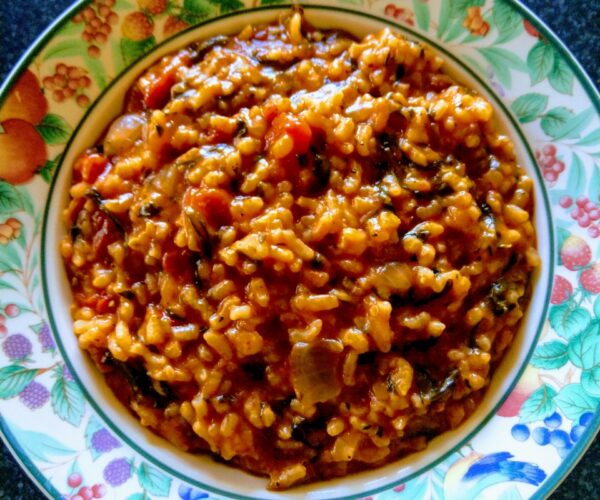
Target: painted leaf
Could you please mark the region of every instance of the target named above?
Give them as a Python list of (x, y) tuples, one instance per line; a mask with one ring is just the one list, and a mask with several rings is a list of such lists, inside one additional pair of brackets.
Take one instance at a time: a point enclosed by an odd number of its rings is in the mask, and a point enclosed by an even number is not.
[(467, 31), (463, 24), (463, 20), (460, 18), (456, 18), (452, 20), (449, 28), (443, 38), (445, 42), (450, 42), (455, 40)]
[(493, 10), (493, 22), (498, 31), (499, 35), (495, 42), (496, 44), (508, 42), (520, 34), (522, 30), (522, 21), (521, 17), (512, 6), (510, 6), (506, 0), (496, 0)]
[(124, 65), (127, 66), (138, 60), (156, 45), (156, 40), (154, 36), (150, 36), (149, 38), (139, 41), (135, 41), (123, 38), (120, 43), (120, 50)]
[(518, 71), (525, 71), (526, 69), (525, 64), (517, 56), (505, 49), (494, 47), (486, 47), (478, 49), (478, 50), (490, 65), (501, 84), (510, 89), (512, 83), (510, 68)]
[(576, 366), (585, 370), (600, 367), (600, 323), (593, 323), (590, 327), (570, 339), (568, 347), (568, 355), (571, 362)]
[(158, 470), (144, 462), (142, 462), (137, 472), (140, 485), (148, 492), (157, 496), (168, 496), (171, 485), (171, 478)]
[(121, 45), (118, 40), (112, 38), (111, 43), (111, 48), (109, 52), (112, 54), (112, 58), (114, 71), (117, 76), (122, 72), (125, 67), (125, 61), (124, 61), (121, 49)]
[(134, 493), (126, 498), (126, 500), (147, 500), (148, 498), (149, 497), (145, 494), (141, 493)]
[(529, 93), (521, 96), (514, 101), (511, 107), (521, 123), (527, 123), (533, 121), (544, 112), (548, 103), (548, 96), (545, 96), (538, 93)]
[(484, 68), (479, 61), (478, 61), (474, 58), (467, 55), (462, 55), (462, 59), (466, 62), (474, 69), (481, 74), (485, 74), (486, 72)]
[(49, 49), (45, 51), (42, 57), (42, 60), (47, 60), (53, 58), (66, 58), (86, 54), (87, 48), (87, 43), (78, 38), (74, 38), (70, 39), (64, 40), (52, 45)]
[(541, 127), (546, 134), (551, 137), (556, 138), (562, 126), (570, 120), (575, 115), (572, 111), (564, 107), (556, 107), (548, 111), (542, 118), (541, 123)]
[(571, 420), (577, 420), (584, 413), (589, 411), (594, 412), (600, 402), (600, 399), (594, 397), (588, 394), (578, 382), (574, 384), (569, 384), (563, 387), (554, 399), (557, 405), (564, 415)]
[(600, 318), (600, 295), (598, 295), (594, 302), (593, 310), (596, 318)]
[(571, 164), (569, 167), (569, 174), (567, 182), (567, 191), (571, 193), (579, 193), (584, 191), (586, 186), (585, 167), (582, 161), (579, 156), (573, 152)]
[(132, 9), (136, 7), (135, 3), (132, 2), (128, 0), (116, 0), (114, 7), (115, 10), (128, 10)]
[(5, 181), (0, 180), (0, 213), (8, 213), (17, 210), (21, 208), (21, 199), (18, 192), (14, 186)]
[(82, 393), (77, 383), (73, 380), (67, 380), (61, 375), (55, 382), (51, 391), (51, 401), (54, 411), (59, 418), (75, 426), (79, 426), (85, 411), (85, 401)]
[[(23, 186), (14, 186), (21, 200), (21, 206), (25, 212), (29, 214), (30, 216), (34, 217), (35, 210), (31, 196), (31, 194), (29, 190)], [(23, 230), (20, 234), (24, 234)]]
[(561, 93), (571, 95), (573, 90), (574, 74), (566, 61), (561, 57), (557, 55), (555, 58), (553, 67), (548, 77), (550, 85), (556, 90)]
[(505, 65), (516, 70), (521, 71), (526, 71), (527, 68), (525, 63), (515, 54), (505, 49), (497, 47), (487, 47), (480, 49), (480, 52), (488, 55), (492, 55)]
[(600, 144), (600, 128), (593, 131), (575, 143), (578, 145), (585, 146)]
[(53, 457), (73, 455), (75, 451), (69, 448), (53, 438), (49, 435), (37, 432), (23, 430), (14, 425), (9, 425), (10, 429), (17, 440), (19, 445), (23, 447), (27, 454), (36, 460), (48, 463), (54, 463)]
[(418, 27), (423, 31), (427, 31), (429, 27), (430, 23), (430, 17), (429, 4), (421, 0), (413, 0), (413, 9), (416, 19)]
[(18, 291), (18, 288), (14, 285), (3, 279), (0, 279), (0, 290), (11, 290)]
[(536, 367), (549, 370), (552, 369), (557, 369), (565, 365), (568, 360), (567, 344), (559, 341), (552, 341), (539, 345), (536, 349), (532, 358), (531, 364)]
[(92, 78), (100, 90), (104, 90), (108, 83), (108, 77), (106, 73), (105, 66), (103, 62), (100, 59), (92, 57), (86, 55), (84, 58), (86, 68), (87, 68)]
[(48, 183), (50, 183), (58, 165), (62, 159), (62, 154), (60, 154), (52, 160), (48, 160), (45, 164), (39, 171), (39, 173), (44, 180)]
[(99, 451), (97, 451), (93, 445), (92, 441), (92, 437), (95, 433), (103, 428), (102, 424), (92, 415), (89, 420), (84, 434), (85, 441), (87, 449), (89, 450), (93, 460), (95, 460), (102, 455)]
[(534, 85), (540, 82), (546, 78), (552, 70), (554, 64), (554, 60), (556, 56), (555, 51), (549, 43), (538, 41), (529, 52), (527, 58), (527, 63), (532, 85)]
[(585, 391), (595, 397), (600, 397), (600, 366), (597, 366), (589, 370), (584, 370), (581, 375), (581, 384)]
[(437, 38), (442, 38), (449, 25), (450, 21), (450, 2), (445, 1), (441, 3), (440, 16), (439, 16), (437, 32), (436, 33)]
[(47, 114), (43, 119), (36, 127), (37, 130), (43, 138), (46, 143), (50, 145), (63, 144), (67, 142), (72, 132), (71, 126), (67, 123), (65, 119), (55, 114)]
[(19, 365), (9, 365), (0, 369), (0, 399), (6, 399), (11, 398), (17, 395), (28, 386), (31, 381), (35, 378), (37, 371), (36, 369), (29, 369)]
[(226, 13), (235, 11), (240, 9), (244, 7), (244, 3), (239, 0), (210, 0), (210, 3), (219, 6), (221, 13)]
[(83, 31), (84, 25), (83, 23), (75, 23), (71, 21), (66, 23), (58, 30), (57, 35), (66, 36), (73, 35), (77, 34), (78, 36)]
[(519, 418), (521, 422), (526, 423), (532, 422), (544, 419), (555, 411), (555, 404), (553, 399), (556, 395), (556, 391), (551, 386), (544, 384), (530, 395), (528, 399), (523, 404), (519, 413)]
[[(590, 199), (596, 201), (600, 201), (600, 167), (597, 163), (593, 163), (593, 170), (590, 185), (589, 195)], [(600, 311), (595, 314), (600, 318)]]
[(285, 2), (285, 0), (261, 0), (260, 3), (262, 5), (273, 5), (280, 4)]
[(180, 18), (191, 25), (197, 24), (214, 14), (215, 9), (214, 6), (209, 3), (208, 0), (184, 0), (182, 10), (180, 14)]
[(0, 254), (0, 263), (4, 264), (4, 267), (6, 270), (11, 269), (21, 269), (22, 267), (21, 257), (19, 251), (18, 240), (14, 240), (5, 246)]
[(563, 124), (560, 127), (553, 136), (555, 139), (570, 138), (575, 138), (580, 136), (582, 132), (588, 125), (595, 115), (595, 111), (593, 107), (590, 108), (570, 118)]
[(568, 339), (582, 332), (589, 326), (591, 319), (589, 312), (585, 309), (580, 307), (571, 308), (569, 304), (564, 304), (551, 307), (549, 315), (549, 320), (552, 327), (561, 338)]

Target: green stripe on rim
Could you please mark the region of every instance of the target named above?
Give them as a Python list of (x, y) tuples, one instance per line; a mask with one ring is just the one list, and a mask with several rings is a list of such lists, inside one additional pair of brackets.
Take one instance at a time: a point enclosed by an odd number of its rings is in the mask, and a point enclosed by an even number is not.
[[(550, 41), (568, 63), (598, 112), (600, 114), (600, 96), (589, 78), (571, 53), (555, 35), (528, 9), (515, 0), (509, 0), (512, 7), (519, 11), (523, 17), (530, 21), (545, 38)], [(591, 444), (600, 427), (600, 412), (598, 408), (586, 432), (574, 447), (569, 455), (535, 493), (534, 498), (542, 498), (551, 493), (574, 466)], [(18, 62), (0, 88), (0, 104), (3, 102), (13, 84), (40, 50), (75, 13), (91, 1), (79, 0), (43, 33)], [(47, 494), (57, 498), (60, 494), (39, 471), (16, 440), (3, 420), (0, 417), (0, 433), (7, 446), (37, 485)], [(433, 42), (406, 28), (398, 25), (384, 18), (349, 9), (323, 6), (307, 6), (308, 9), (324, 9), (355, 14), (382, 21), (425, 41), (439, 50), (464, 67), (456, 58)], [(494, 409), (473, 432), (451, 451), (446, 456), (454, 452), (475, 435), (494, 414), (511, 391), (520, 377), (532, 354), (533, 347), (528, 354), (525, 362), (510, 389)], [(213, 20), (226, 18), (249, 11), (289, 8), (289, 4), (250, 9), (217, 17), (190, 29), (194, 29)], [(498, 103), (510, 118), (531, 157), (531, 151), (518, 125), (502, 103)], [(211, 488), (183, 478), (175, 471), (169, 470), (172, 475), (210, 491), (231, 496), (229, 493)], [(445, 456), (401, 481), (406, 482), (441, 462)], [(42, 259), (42, 279), (45, 299), (48, 303), (48, 291), (45, 277), (45, 264)], [(133, 449), (156, 464), (155, 460), (139, 449), (125, 437), (121, 436)], [(90, 398), (75, 372), (74, 374), (88, 400), (97, 412), (102, 415), (95, 403)], [(350, 498), (376, 493), (394, 486), (397, 482), (381, 488), (354, 496)], [(44, 227), (42, 237), (42, 249), (45, 242), (46, 219), (49, 203), (45, 207)], [(58, 336), (55, 335), (65, 362), (71, 367)], [(469, 73), (489, 91), (489, 87), (472, 71), (466, 68)], [(551, 238), (551, 255), (553, 263), (555, 256), (555, 241), (552, 233)], [(543, 191), (545, 207), (550, 214), (548, 197), (545, 188)], [(550, 290), (549, 286), (546, 299), (543, 317), (547, 314)], [(51, 312), (49, 310), (49, 319), (54, 330), (56, 330)], [(56, 174), (49, 191), (49, 199), (55, 184)], [(541, 324), (535, 338), (537, 344), (541, 330)], [(539, 171), (535, 173), (541, 183)], [(554, 269), (549, 272), (552, 279)], [(85, 119), (92, 107), (81, 120)], [(158, 464), (161, 468), (166, 469), (162, 464)], [(112, 424), (108, 423), (114, 431)], [(117, 429), (116, 434), (121, 435)]]

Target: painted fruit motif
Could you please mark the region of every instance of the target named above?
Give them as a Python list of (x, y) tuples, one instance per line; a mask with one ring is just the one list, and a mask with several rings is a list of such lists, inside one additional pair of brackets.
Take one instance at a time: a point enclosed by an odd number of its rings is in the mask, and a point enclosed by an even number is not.
[(592, 255), (589, 245), (581, 238), (572, 234), (565, 241), (560, 251), (560, 255), (563, 263), (566, 268), (573, 271), (585, 266), (590, 262)]
[(522, 405), (529, 397), (540, 385), (538, 374), (538, 370), (532, 366), (528, 366), (525, 371), (522, 377), (507, 399), (496, 414), (502, 417), (514, 417), (518, 414)]
[(13, 118), (23, 120), (34, 125), (38, 124), (44, 117), (48, 110), (48, 105), (37, 78), (30, 70), (26, 70), (21, 76), (12, 89), (6, 100), (0, 108), (0, 122)]
[(48, 158), (45, 142), (33, 125), (25, 120), (12, 118), (0, 123), (0, 167), (0, 179), (13, 184), (21, 184), (27, 182), (44, 165)]

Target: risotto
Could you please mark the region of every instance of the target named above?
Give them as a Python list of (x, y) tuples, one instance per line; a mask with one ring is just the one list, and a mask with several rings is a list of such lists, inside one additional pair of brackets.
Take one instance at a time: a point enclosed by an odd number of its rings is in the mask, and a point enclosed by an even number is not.
[(358, 41), (344, 32), (314, 29), (293, 11), (270, 25), (248, 26), (236, 36), (218, 36), (166, 56), (140, 76), (128, 92), (124, 110), (96, 146), (82, 153), (75, 163), (65, 221), (69, 229), (61, 248), (73, 293), (73, 322), (80, 346), (89, 353), (116, 394), (146, 426), (186, 451), (210, 453), (247, 471), (269, 477), (269, 488), (278, 489), (376, 467), (425, 447), (432, 437), (460, 425), (479, 403), (496, 365), (514, 338), (530, 296), (530, 275), (539, 262), (533, 223), (533, 182), (517, 162), (510, 139), (493, 124), (493, 107), (481, 95), (457, 83), (443, 71), (443, 61), (429, 49), (387, 29)]

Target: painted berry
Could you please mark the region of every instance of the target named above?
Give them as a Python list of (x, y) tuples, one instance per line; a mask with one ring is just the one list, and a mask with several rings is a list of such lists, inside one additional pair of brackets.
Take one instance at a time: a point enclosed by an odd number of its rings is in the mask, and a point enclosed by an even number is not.
[(208, 494), (200, 490), (191, 487), (185, 484), (181, 484), (178, 489), (178, 494), (181, 500), (198, 500), (203, 499), (208, 497)]
[(160, 14), (166, 10), (167, 4), (167, 0), (137, 0), (137, 3), (141, 10), (144, 10), (154, 15)]
[(106, 487), (102, 484), (97, 484), (93, 485), (92, 490), (94, 498), (103, 498), (106, 494)]
[(567, 457), (570, 453), (573, 447), (574, 446), (570, 443), (563, 447), (558, 447), (557, 449), (559, 456), (563, 459)]
[(555, 429), (550, 434), (550, 443), (557, 448), (562, 448), (566, 447), (570, 445), (570, 438), (567, 432), (561, 429)]
[(4, 309), (5, 315), (11, 318), (16, 317), (20, 312), (20, 310), (18, 306), (14, 304), (8, 304)]
[(525, 30), (528, 34), (534, 37), (539, 38), (540, 38), (540, 35), (536, 28), (527, 20), (525, 19), (523, 22)]
[(592, 412), (585, 412), (580, 416), (579, 420), (579, 424), (586, 427), (590, 424), (593, 419), (594, 415)]
[(580, 425), (576, 425), (574, 426), (573, 426), (570, 433), (570, 437), (573, 442), (575, 442), (579, 440), (584, 433), (586, 428), (584, 426)]
[(527, 440), (530, 436), (530, 431), (527, 425), (521, 424), (517, 424), (512, 427), (511, 432), (512, 435), (515, 440), (523, 442)]
[(112, 436), (107, 429), (102, 428), (93, 434), (91, 440), (92, 446), (94, 450), (100, 453), (108, 452), (112, 450), (121, 446), (118, 440)]
[(54, 350), (56, 346), (53, 338), (48, 324), (44, 323), (44, 324), (38, 333), (38, 338), (43, 350), (45, 351)]
[(124, 19), (121, 27), (123, 36), (128, 39), (134, 41), (139, 41), (147, 39), (152, 35), (153, 29), (153, 24), (147, 15), (142, 12), (134, 12), (127, 15)]
[(573, 203), (573, 201), (571, 197), (567, 195), (566, 195), (562, 197), (561, 198), (559, 202), (560, 206), (564, 208), (569, 208)]
[(592, 256), (590, 248), (583, 239), (574, 235), (570, 235), (565, 241), (560, 251), (560, 256), (565, 267), (570, 270), (576, 270), (581, 267), (586, 266), (590, 261)]
[(21, 334), (15, 334), (7, 337), (4, 341), (2, 345), (3, 350), (7, 357), (12, 360), (22, 360), (31, 354), (32, 350), (32, 344), (28, 338)]
[(538, 427), (533, 431), (532, 436), (533, 440), (539, 445), (544, 446), (549, 444), (550, 440), (550, 432), (547, 428), (543, 427)]
[(166, 20), (163, 29), (163, 33), (165, 37), (170, 37), (179, 32), (188, 28), (190, 25), (178, 17), (170, 16)]
[(78, 491), (78, 495), (82, 497), (85, 500), (90, 500), (94, 497), (92, 488), (87, 486), (84, 486)]
[(111, 486), (115, 487), (124, 484), (131, 476), (131, 464), (123, 458), (113, 460), (104, 468), (103, 475), (106, 482)]
[(544, 423), (548, 428), (553, 429), (560, 427), (561, 423), (562, 423), (562, 419), (561, 415), (556, 412), (553, 413), (553, 414), (549, 416), (544, 419)]
[(564, 303), (571, 296), (573, 292), (573, 288), (571, 284), (568, 280), (561, 276), (557, 275), (555, 279), (550, 300), (552, 304), (556, 305)]
[(33, 410), (40, 408), (48, 401), (50, 394), (46, 387), (35, 381), (33, 381), (19, 394), (19, 398), (24, 405)]
[(597, 262), (587, 269), (583, 271), (580, 277), (580, 282), (583, 288), (587, 291), (591, 293), (596, 294), (600, 293), (600, 262)]
[(82, 476), (78, 473), (73, 473), (71, 474), (70, 474), (67, 480), (68, 487), (75, 488), (79, 487), (82, 483)]

